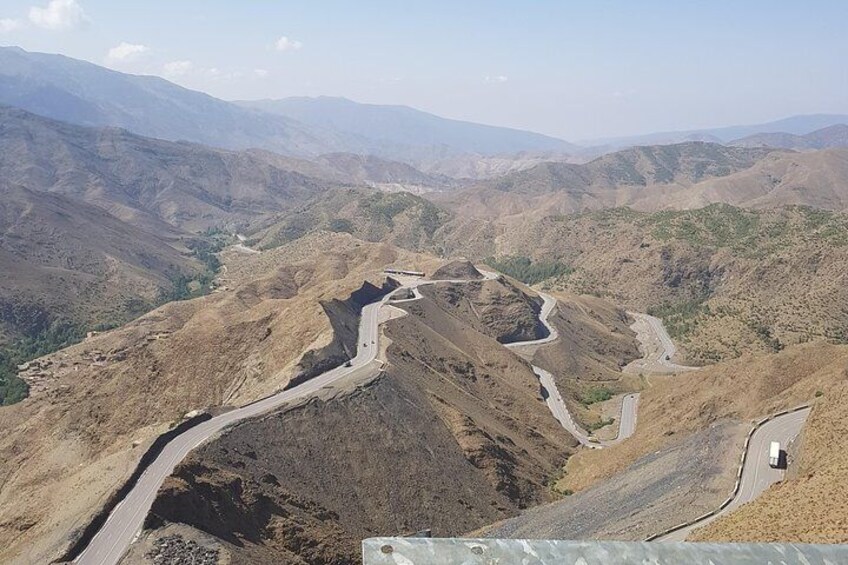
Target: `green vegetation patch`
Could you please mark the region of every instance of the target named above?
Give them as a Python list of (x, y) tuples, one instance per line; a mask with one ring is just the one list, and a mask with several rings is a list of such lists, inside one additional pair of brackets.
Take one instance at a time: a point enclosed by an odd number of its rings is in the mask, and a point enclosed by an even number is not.
[(17, 376), (17, 366), (42, 356), (79, 342), (86, 336), (86, 327), (66, 321), (56, 320), (48, 327), (36, 334), (19, 339), (0, 350), (0, 404), (5, 405), (13, 404), (26, 398), (28, 391), (26, 383)]
[(836, 246), (848, 245), (848, 215), (802, 206), (794, 206), (775, 211), (746, 210), (723, 204), (713, 204), (701, 209), (685, 211), (664, 211), (645, 216), (637, 222), (649, 228), (653, 237), (661, 241), (684, 241), (695, 247), (726, 248), (743, 257), (762, 257), (789, 247), (806, 238), (812, 238)]
[(587, 406), (595, 403), (607, 401), (612, 398), (613, 392), (605, 387), (598, 387), (591, 389), (581, 397), (580, 402)]
[(568, 265), (555, 261), (534, 261), (525, 256), (508, 256), (498, 259), (491, 257), (484, 260), (486, 264), (507, 275), (528, 284), (536, 284), (555, 277), (565, 276), (574, 271)]
[(661, 319), (671, 337), (679, 340), (692, 332), (697, 325), (697, 320), (699, 316), (710, 314), (710, 308), (705, 303), (706, 295), (694, 298), (673, 302), (666, 301), (655, 307), (648, 308), (647, 313)]
[(187, 275), (182, 272), (171, 277), (172, 287), (170, 291), (163, 291), (160, 295), (158, 302), (159, 306), (168, 302), (192, 299), (206, 294), (210, 291), (212, 282), (221, 267), (220, 259), (216, 255), (227, 243), (219, 238), (211, 238), (191, 241), (187, 245), (195, 258), (202, 262), (205, 268), (199, 275)]

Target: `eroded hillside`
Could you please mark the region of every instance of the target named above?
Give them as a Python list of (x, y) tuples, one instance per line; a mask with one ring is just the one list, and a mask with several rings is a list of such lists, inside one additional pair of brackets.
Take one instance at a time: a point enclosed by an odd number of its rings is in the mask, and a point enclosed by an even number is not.
[[(150, 524), (182, 523), (214, 536), (232, 559), (247, 563), (356, 562), (359, 540), (370, 535), (407, 533), (432, 527), (434, 535), (457, 535), (556, 497), (549, 486), (559, 464), (571, 454), (576, 443), (551, 415), (541, 398), (538, 381), (527, 363), (497, 341), (505, 335), (528, 340), (522, 321), (536, 316), (535, 300), (506, 280), (422, 287), (420, 300), (397, 304), (409, 314), (388, 323), (385, 330), (389, 342), (387, 370), (368, 384), (243, 424), (194, 453), (175, 473), (158, 494)], [(580, 344), (578, 355), (602, 357), (609, 352), (596, 344)], [(228, 525), (235, 522), (243, 525), (234, 531)], [(579, 317), (564, 323), (580, 323)]]
[(303, 352), (322, 349), (333, 342), (333, 333), (321, 301), (346, 298), (366, 281), (383, 284), (382, 268), (400, 261), (421, 269), (439, 262), (382, 245), (361, 243), (346, 235), (320, 234), (259, 255), (233, 251), (223, 283), (227, 289), (199, 299), (168, 304), (129, 324), (52, 355), (38, 363), (45, 367), (44, 389), (23, 402), (0, 411), (0, 423), (5, 433), (0, 441), (2, 488), (0, 496), (0, 558), (5, 562), (44, 562), (68, 543), (72, 530), (83, 526), (108, 496), (130, 473), (148, 443), (190, 411), (224, 405), (241, 405), (282, 387), (301, 370)]
[(690, 360), (703, 363), (737, 356), (748, 351), (777, 351), (789, 345), (824, 338), (842, 344), (848, 335), (848, 290), (848, 219), (842, 214), (797, 207), (760, 211), (744, 210), (728, 206), (714, 205), (700, 210), (646, 214), (622, 208), (573, 216), (551, 216), (537, 221), (517, 220), (493, 224), (460, 225), (452, 235), (444, 231), (445, 247), (455, 253), (525, 260), (499, 261), (499, 268), (515, 267), (517, 276), (535, 277), (540, 273), (548, 286), (601, 296), (632, 309), (653, 313), (661, 318)]
[(625, 442), (602, 450), (583, 450), (571, 457), (555, 488), (570, 495), (552, 504), (540, 506), (484, 530), (490, 537), (639, 540), (718, 508), (732, 490), (745, 438), (752, 423), (767, 415), (808, 402), (814, 405), (799, 446), (800, 463), (794, 462), (787, 481), (771, 487), (759, 498), (694, 534), (696, 540), (735, 541), (759, 541), (838, 542), (844, 540), (842, 524), (845, 497), (836, 479), (844, 465), (840, 422), (848, 348), (818, 343), (792, 347), (778, 354), (749, 356), (697, 371), (669, 377), (650, 377), (650, 386), (641, 393), (636, 433)]

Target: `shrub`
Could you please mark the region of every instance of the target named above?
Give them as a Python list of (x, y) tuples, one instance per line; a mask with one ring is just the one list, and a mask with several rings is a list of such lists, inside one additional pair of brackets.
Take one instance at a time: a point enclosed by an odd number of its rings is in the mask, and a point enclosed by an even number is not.
[(507, 256), (499, 259), (492, 257), (486, 258), (484, 262), (500, 272), (519, 280), (527, 284), (535, 284), (551, 278), (570, 274), (573, 270), (565, 264), (555, 261), (533, 261), (527, 256)]

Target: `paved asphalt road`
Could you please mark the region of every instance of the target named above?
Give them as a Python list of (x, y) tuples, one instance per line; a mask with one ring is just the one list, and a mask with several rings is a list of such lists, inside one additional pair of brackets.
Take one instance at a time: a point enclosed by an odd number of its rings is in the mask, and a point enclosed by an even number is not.
[(546, 402), (555, 418), (584, 446), (595, 449), (614, 445), (631, 436), (635, 431), (638, 400), (638, 393), (628, 394), (623, 397), (622, 403), (618, 436), (613, 440), (598, 440), (588, 432), (577, 425), (567, 408), (565, 403), (557, 388), (552, 375), (547, 371), (536, 366), (532, 366), (542, 385), (547, 393)]
[[(356, 355), (351, 361), (351, 367), (338, 367), (289, 390), (280, 392), (262, 400), (217, 416), (187, 431), (170, 442), (159, 456), (150, 466), (124, 500), (117, 506), (101, 529), (75, 562), (84, 565), (116, 565), (140, 530), (159, 488), (175, 467), (190, 451), (217, 434), (226, 427), (245, 419), (254, 417), (275, 409), (289, 402), (312, 395), (340, 379), (354, 375), (367, 376), (380, 368), (375, 356), (379, 350), (379, 314), (381, 307), (391, 299), (393, 292), (378, 302), (363, 308)], [(636, 424), (636, 409), (638, 394), (627, 395), (623, 400), (619, 438), (608, 442), (591, 441), (589, 435), (575, 424), (549, 373), (534, 366), (534, 370), (549, 393), (547, 402), (553, 414), (581, 443), (595, 448), (619, 442), (632, 434)], [(556, 306), (556, 299), (541, 293), (543, 302), (539, 318), (549, 331), (549, 335), (539, 340), (511, 344), (507, 347), (550, 343), (558, 338), (557, 330), (547, 320)], [(467, 283), (467, 280), (444, 280), (432, 281), (397, 276), (403, 285), (395, 292), (411, 289), (414, 297), (399, 302), (420, 299), (419, 286), (438, 283)], [(485, 279), (494, 279), (498, 277), (496, 273), (481, 271)]]
[(657, 539), (662, 542), (684, 541), (692, 531), (703, 526), (742, 505), (755, 499), (772, 484), (783, 479), (785, 470), (771, 468), (768, 464), (769, 448), (772, 441), (779, 441), (782, 449), (799, 434), (810, 412), (809, 408), (774, 418), (756, 430), (750, 440), (748, 453), (743, 469), (739, 491), (731, 503), (722, 511), (707, 519)]
[[(583, 445), (590, 448), (599, 448), (616, 444), (631, 436), (635, 430), (638, 399), (639, 394), (628, 394), (623, 399), (620, 420), (619, 433), (616, 439), (607, 441), (598, 440), (577, 424), (571, 415), (557, 387), (551, 373), (535, 365), (531, 365), (546, 393), (545, 401), (554, 416), (569, 433), (573, 436)], [(550, 333), (547, 337), (537, 340), (505, 344), (508, 348), (517, 349), (549, 343), (557, 339), (558, 335), (557, 330), (547, 319), (556, 307), (556, 300), (549, 295), (539, 292), (539, 296), (544, 300), (540, 313), (540, 320)]]
[[(365, 306), (362, 311), (356, 357), (352, 358), (350, 367), (341, 366), (320, 375), (302, 384), (259, 401), (217, 416), (187, 431), (168, 443), (160, 455), (148, 468), (127, 496), (112, 512), (106, 522), (75, 562), (84, 565), (113, 565), (117, 564), (141, 528), (144, 520), (162, 483), (172, 472), (175, 466), (192, 450), (228, 426), (245, 419), (255, 417), (295, 400), (309, 396), (343, 378), (354, 375), (365, 376), (378, 370), (380, 364), (375, 360), (379, 347), (379, 329), (378, 318), (381, 307), (390, 300), (393, 292), (378, 302)], [(467, 280), (447, 280), (431, 281), (401, 277), (403, 286), (394, 292), (407, 288), (412, 289), (416, 297), (421, 298), (416, 287), (438, 283), (467, 283)], [(487, 279), (497, 278), (498, 274), (486, 272), (483, 276)]]

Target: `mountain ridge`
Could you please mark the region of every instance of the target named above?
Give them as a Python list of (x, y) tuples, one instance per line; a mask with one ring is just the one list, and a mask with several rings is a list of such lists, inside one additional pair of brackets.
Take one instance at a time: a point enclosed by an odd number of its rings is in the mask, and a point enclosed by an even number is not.
[[(402, 109), (408, 127), (410, 116), (427, 125), (431, 134), (426, 143), (420, 143), (421, 129), (414, 135), (402, 138), (379, 136), (369, 138), (361, 128), (327, 127), (333, 123), (313, 117), (305, 121), (249, 107), (249, 103), (232, 103), (177, 85), (157, 76), (128, 74), (67, 56), (25, 51), (18, 47), (0, 47), (0, 103), (18, 107), (46, 117), (92, 127), (121, 127), (140, 135), (174, 141), (182, 140), (230, 149), (260, 148), (295, 156), (310, 157), (339, 152), (371, 154), (384, 158), (414, 161), (481, 150), (488, 152), (546, 149), (562, 149), (569, 146), (566, 142), (536, 133), (447, 119), (409, 108)], [(363, 115), (352, 119), (361, 123), (374, 123), (373, 115), (396, 114), (399, 108), (350, 103)], [(494, 145), (488, 138), (498, 139)]]
[(848, 147), (848, 123), (839, 123), (802, 135), (783, 132), (760, 133), (731, 141), (729, 145), (741, 147), (759, 147), (764, 146), (797, 150), (812, 150), (833, 148)]
[(552, 150), (571, 152), (578, 150), (577, 146), (553, 137), (517, 129), (475, 123), (467, 121), (444, 118), (403, 105), (383, 105), (359, 103), (342, 97), (319, 96), (315, 97), (296, 97), (250, 101), (235, 101), (239, 105), (294, 119), (306, 124), (334, 130), (395, 147), (396, 157), (402, 156), (406, 148), (418, 146), (429, 148), (433, 157), (444, 157), (464, 153), (494, 155), (519, 151)]

